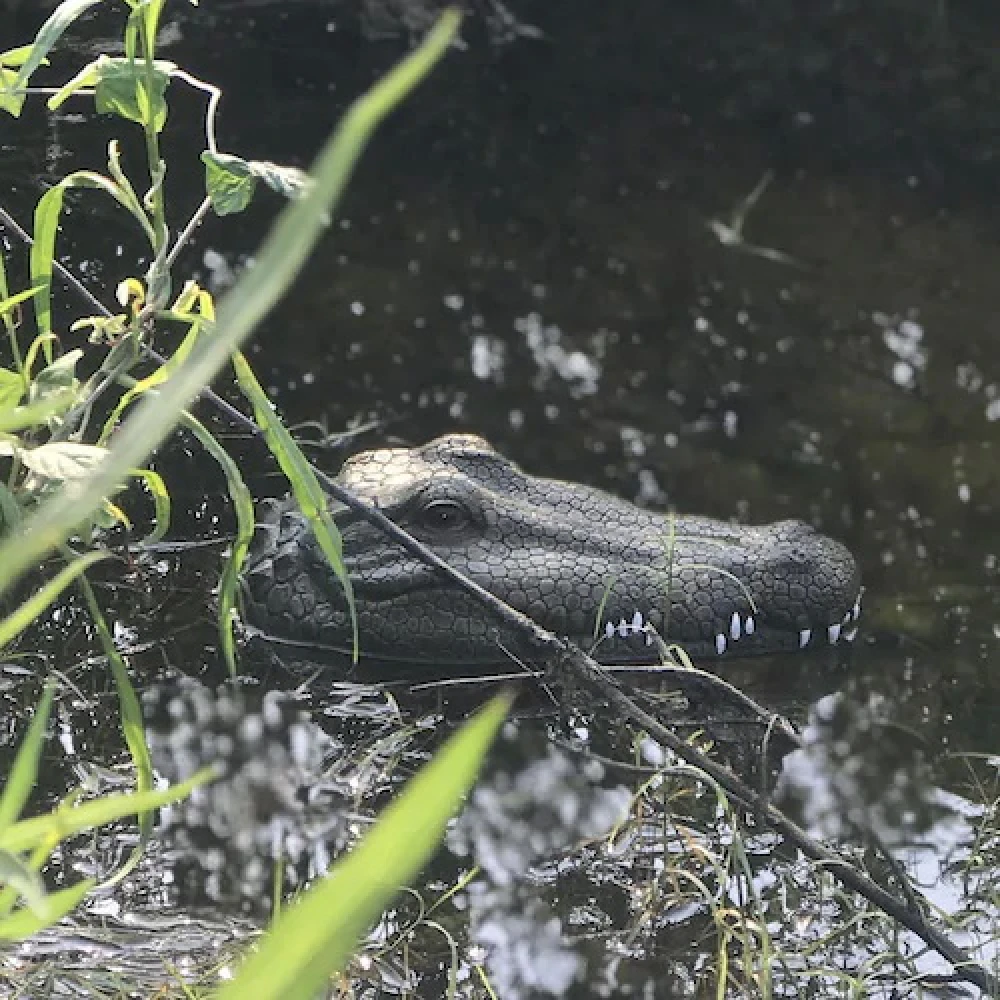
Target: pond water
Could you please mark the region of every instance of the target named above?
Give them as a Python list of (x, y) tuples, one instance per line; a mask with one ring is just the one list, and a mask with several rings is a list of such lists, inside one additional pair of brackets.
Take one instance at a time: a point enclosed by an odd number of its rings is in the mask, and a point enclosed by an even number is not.
[[(797, 716), (824, 694), (873, 712), (940, 762), (938, 779), (961, 773), (951, 754), (994, 752), (1000, 724), (1000, 517), (1000, 363), (996, 309), (1000, 255), (1000, 69), (995, 54), (1000, 15), (984, 4), (814, 3), (807, 16), (795, 3), (716, 0), (696, 5), (524, 1), (503, 24), (499, 5), (479, 3), (466, 28), (467, 41), (387, 123), (368, 150), (333, 226), (285, 302), (261, 327), (251, 352), (258, 373), (290, 422), (318, 421), (331, 431), (373, 425), (349, 446), (421, 441), (451, 428), (476, 431), (531, 472), (592, 483), (644, 504), (755, 522), (800, 516), (847, 543), (862, 563), (866, 592), (863, 632), (842, 663), (785, 657), (733, 665), (725, 672), (763, 702)], [(306, 166), (350, 100), (407, 50), (407, 27), (392, 14), (419, 13), (418, 4), (367, 3), (362, 19), (348, 5), (285, 1), (175, 5), (161, 53), (223, 87), (220, 146), (246, 156)], [(0, 184), (4, 207), (25, 222), (42, 187), (74, 167), (102, 165), (107, 139), (124, 131), (71, 105), (57, 114), (30, 113), (0, 127)], [(135, 269), (136, 244), (125, 222), (92, 197), (76, 200), (60, 244), (65, 258), (99, 294)], [(245, 265), (280, 205), (265, 194), (245, 216), (211, 220), (196, 233), (181, 267), (220, 287)], [(166, 142), (170, 197), (181, 222), (200, 201), (200, 98), (178, 94)], [(189, 474), (193, 460), (179, 446), (164, 453), (162, 467), (194, 528), (223, 485)], [(155, 606), (172, 633), (205, 619), (203, 594), (169, 593)], [(2, 47), (28, 40), (42, 16), (24, 4), (0, 28)], [(116, 21), (101, 13), (75, 33), (89, 44)], [(169, 659), (197, 662), (203, 652), (174, 635)], [(260, 493), (276, 488), (263, 461), (252, 458)], [(320, 459), (335, 470), (337, 451)]]

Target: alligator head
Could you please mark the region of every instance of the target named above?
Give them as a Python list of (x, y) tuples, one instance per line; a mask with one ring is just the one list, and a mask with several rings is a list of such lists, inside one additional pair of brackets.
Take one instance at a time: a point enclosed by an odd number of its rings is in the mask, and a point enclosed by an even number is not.
[[(686, 648), (693, 657), (735, 656), (796, 650), (852, 638), (861, 605), (858, 565), (844, 546), (797, 520), (762, 526), (743, 526), (707, 518), (656, 514), (591, 487), (527, 475), (478, 436), (449, 434), (418, 448), (382, 449), (360, 453), (345, 462), (337, 481), (384, 513), (466, 575), (552, 632), (572, 638), (604, 662), (655, 660), (651, 631)], [(417, 560), (356, 513), (334, 504), (331, 509), (343, 539), (343, 554), (355, 594), (361, 651), (379, 659), (449, 663), (496, 663), (522, 648), (521, 642), (487, 610), (434, 569)], [(264, 631), (291, 640), (343, 650), (351, 649), (351, 626), (343, 593), (304, 519), (289, 501), (264, 503), (245, 578), (247, 617)]]

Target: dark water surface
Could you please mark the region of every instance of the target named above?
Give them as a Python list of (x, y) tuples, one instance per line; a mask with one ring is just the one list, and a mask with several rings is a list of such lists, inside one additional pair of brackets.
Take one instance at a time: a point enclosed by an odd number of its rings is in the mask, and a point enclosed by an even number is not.
[[(998, 293), (1000, 286), (1000, 16), (986, 3), (923, 5), (720, 0), (695, 5), (548, 1), (515, 7), (543, 36), (494, 45), (474, 18), (468, 40), (385, 126), (366, 155), (335, 223), (287, 300), (259, 331), (253, 350), (257, 370), (290, 421), (321, 421), (332, 430), (382, 421), (356, 443), (418, 442), (450, 428), (477, 431), (533, 472), (593, 483), (644, 503), (752, 522), (801, 516), (847, 542), (862, 562), (866, 588), (864, 630), (846, 663), (789, 658), (733, 666), (728, 673), (766, 702), (794, 708), (836, 689), (861, 706), (876, 703), (934, 753), (996, 750), (1000, 707), (1000, 525)], [(341, 6), (307, 3), (204, 4), (198, 10), (179, 5), (162, 53), (223, 87), (220, 145), (241, 155), (306, 166), (350, 100), (406, 50), (406, 38), (368, 39)], [(71, 108), (0, 124), (0, 184), (4, 205), (25, 221), (42, 187), (75, 166), (101, 166), (107, 139), (124, 129)], [(92, 196), (81, 200), (64, 228), (66, 257), (101, 294), (134, 269), (128, 225)], [(264, 194), (246, 216), (207, 222), (180, 264), (211, 282), (246, 262), (279, 206)], [(200, 201), (199, 100), (178, 90), (166, 146), (176, 226)], [(27, 40), (41, 16), (25, 5), (0, 28), (2, 46)], [(194, 507), (203, 489), (176, 454), (163, 468)], [(757, 188), (743, 221), (742, 243), (733, 237), (734, 215)]]

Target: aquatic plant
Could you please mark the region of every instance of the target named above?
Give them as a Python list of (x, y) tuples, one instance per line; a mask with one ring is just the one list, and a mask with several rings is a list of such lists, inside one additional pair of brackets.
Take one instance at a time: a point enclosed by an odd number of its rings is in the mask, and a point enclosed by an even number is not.
[[(210, 777), (224, 782), (223, 758), (163, 791), (151, 791), (153, 774), (136, 693), (85, 573), (103, 554), (98, 529), (130, 520), (114, 499), (129, 478), (140, 479), (155, 502), (149, 541), (163, 536), (169, 524), (170, 498), (162, 479), (141, 463), (182, 421), (223, 468), (233, 501), (238, 529), (220, 582), (219, 623), (222, 650), (235, 671), (232, 625), (240, 566), (254, 523), (252, 502), (235, 461), (186, 407), (202, 394), (214, 376), (231, 360), (265, 438), (349, 595), (336, 532), (314, 473), (266, 399), (238, 347), (258, 321), (280, 298), (324, 229), (372, 130), (438, 60), (457, 30), (457, 14), (446, 13), (422, 45), (350, 108), (309, 174), (221, 152), (215, 138), (219, 90), (155, 55), (164, 0), (129, 0), (122, 56), (98, 55), (48, 98), (52, 110), (71, 98), (93, 97), (97, 113), (110, 113), (141, 128), (146, 155), (145, 176), (140, 183), (125, 165), (117, 140), (109, 141), (106, 172), (74, 171), (47, 191), (36, 205), (30, 255), (30, 288), (12, 294), (0, 255), (0, 312), (11, 353), (11, 365), (0, 370), (0, 456), (7, 460), (6, 484), (0, 487), (0, 595), (6, 595), (43, 560), (58, 556), (67, 564), (0, 621), (0, 647), (14, 640), (73, 582), (80, 583), (118, 687), (123, 729), (135, 763), (138, 792), (57, 810), (35, 820), (18, 820), (32, 793), (53, 690), (48, 688), (0, 801), (0, 855), (3, 859), (0, 935), (23, 937), (68, 913), (94, 885), (90, 880), (48, 895), (36, 874), (62, 838), (131, 813), (140, 814), (141, 842), (113, 881), (136, 866), (149, 833), (152, 808), (183, 796)], [(323, 885), (284, 913), (273, 945), (265, 944), (248, 971), (256, 995), (304, 995), (348, 957), (358, 936), (390, 896), (423, 864), (464, 792), (507, 705), (500, 699), (463, 730)], [(58, 272), (82, 288), (56, 260), (56, 242), (66, 191), (91, 188), (109, 196), (131, 216), (148, 243), (152, 262), (145, 273), (124, 280), (115, 292), (121, 310), (113, 314), (88, 294), (97, 311), (70, 324), (70, 332), (88, 331), (89, 349), (64, 350), (53, 319), (53, 275)], [(209, 293), (192, 281), (176, 281), (177, 259), (196, 227), (210, 211), (225, 216), (248, 206), (259, 181), (292, 199), (258, 255), (257, 264), (216, 307)], [(163, 185), (168, 169), (159, 145), (168, 116), (167, 89), (179, 81), (206, 94), (205, 199), (174, 237)], [(0, 53), (0, 111), (19, 116), (33, 93), (30, 80), (70, 26), (99, 0), (64, 0), (41, 26), (32, 44)], [(152, 349), (153, 336), (179, 327), (183, 331), (168, 359)], [(303, 948), (302, 926), (317, 928), (311, 911), (320, 908), (325, 930)], [(35, 331), (23, 347), (24, 308), (31, 304)], [(85, 361), (91, 375), (79, 378), (76, 367)], [(267, 958), (274, 947), (283, 953), (278, 963)], [(17, 222), (4, 212), (4, 223), (18, 232)], [(344, 906), (345, 891), (356, 901)]]

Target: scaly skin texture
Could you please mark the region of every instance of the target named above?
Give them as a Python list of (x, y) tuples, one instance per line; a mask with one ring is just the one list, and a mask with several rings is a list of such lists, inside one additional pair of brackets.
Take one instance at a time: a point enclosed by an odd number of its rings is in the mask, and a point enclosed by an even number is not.
[[(422, 447), (363, 451), (346, 462), (337, 480), (436, 551), (453, 566), (549, 630), (580, 643), (603, 662), (656, 660), (648, 631), (684, 646), (692, 656), (737, 656), (793, 650), (852, 637), (861, 587), (857, 564), (844, 546), (798, 521), (744, 527), (703, 517), (669, 516), (647, 511), (591, 487), (527, 475), (478, 436), (448, 434)], [(521, 649), (520, 642), (484, 608), (357, 515), (334, 504), (332, 510), (343, 537), (344, 557), (355, 590), (361, 653), (381, 659), (463, 664), (499, 663)], [(245, 578), (249, 620), (271, 635), (346, 651), (351, 647), (350, 623), (342, 592), (303, 518), (290, 502), (264, 502)]]

